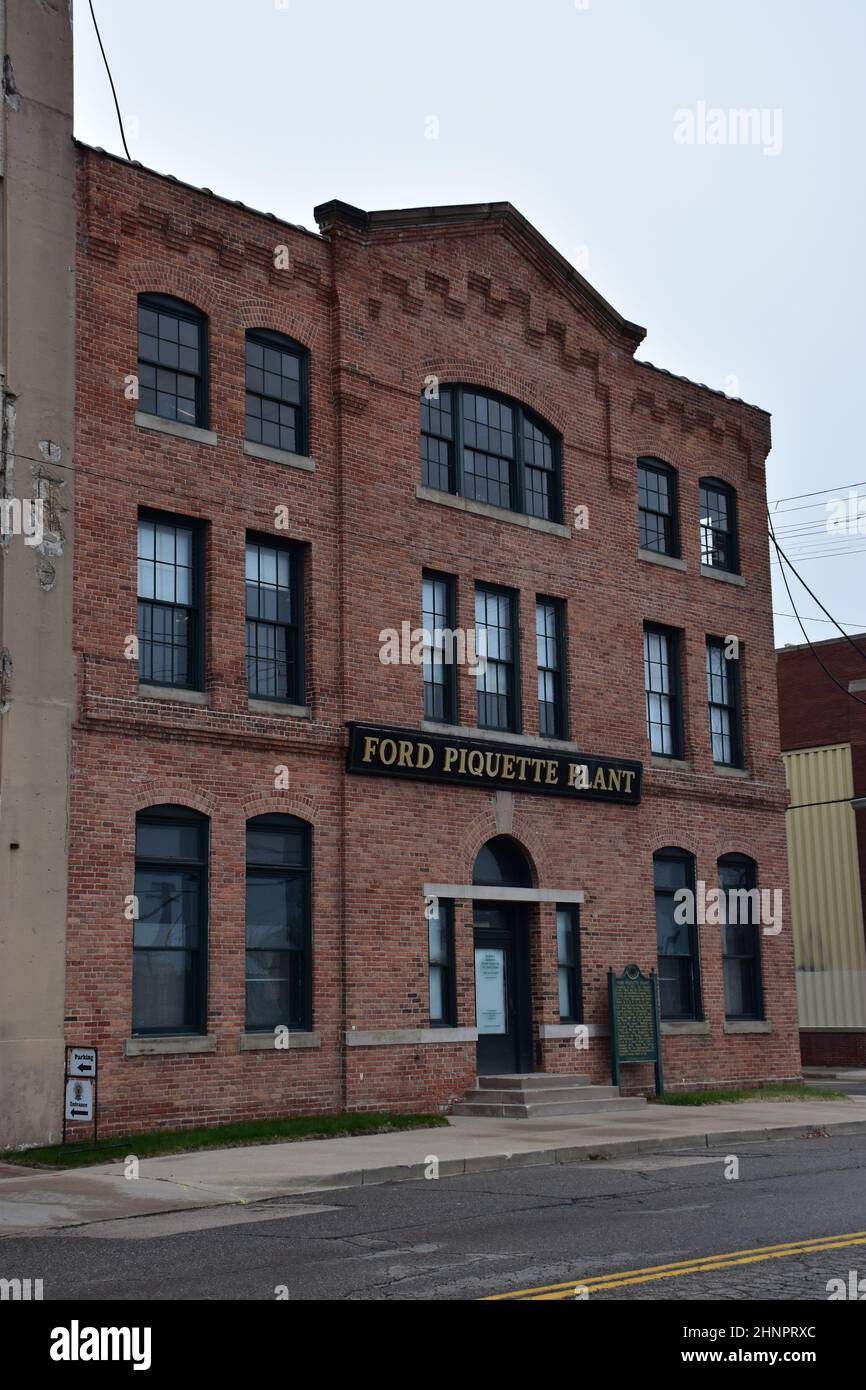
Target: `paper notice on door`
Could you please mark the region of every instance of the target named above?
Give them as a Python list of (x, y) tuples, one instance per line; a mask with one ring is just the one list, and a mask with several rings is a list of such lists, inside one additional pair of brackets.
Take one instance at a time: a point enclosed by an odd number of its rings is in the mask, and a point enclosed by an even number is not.
[(505, 951), (495, 947), (475, 950), (476, 1016), (476, 1023), (479, 1034), (503, 1034), (507, 1032), (506, 1015)]

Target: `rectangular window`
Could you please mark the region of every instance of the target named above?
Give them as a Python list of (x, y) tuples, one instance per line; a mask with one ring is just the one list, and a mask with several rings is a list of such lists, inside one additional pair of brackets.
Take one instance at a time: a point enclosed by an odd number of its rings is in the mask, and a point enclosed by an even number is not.
[(726, 1017), (733, 1019), (759, 1019), (763, 1017), (763, 1005), (760, 954), (760, 912), (755, 863), (745, 856), (731, 855), (720, 860), (718, 865), (719, 885), (725, 896), (723, 935), (723, 961)]
[(192, 426), (205, 425), (205, 381), (206, 349), (204, 317), (166, 298), (140, 298), (138, 312), (138, 355), (139, 405), (142, 412)]
[(540, 732), (543, 737), (566, 738), (566, 713), (564, 671), (564, 605), (561, 600), (539, 597), (536, 606), (536, 641)]
[(638, 465), (638, 496), (639, 506), (640, 548), (671, 556), (678, 555), (676, 487), (676, 476), (673, 470), (665, 465), (653, 463), (647, 460), (641, 460)]
[(298, 705), (304, 705), (302, 625), (302, 556), (297, 548), (250, 537), (246, 547), (246, 651), (249, 694), (255, 697), (279, 700)]
[(699, 484), (699, 493), (701, 528), (701, 564), (728, 572), (737, 573), (739, 568), (736, 513), (736, 498), (733, 489), (721, 483), (705, 480)]
[(480, 727), (515, 732), (519, 730), (516, 624), (516, 595), (511, 591), (478, 586), (476, 590), (476, 638), (479, 654), (485, 659), (477, 677), (478, 722)]
[(141, 513), (138, 524), (137, 569), (139, 663), (140, 680), (145, 683), (188, 688), (201, 688), (202, 589), (201, 529), (197, 524), (151, 513)]
[(561, 1022), (582, 1022), (579, 934), (579, 910), (577, 904), (556, 907), (559, 1009)]
[(284, 451), (302, 455), (307, 453), (306, 405), (307, 395), (307, 354), (295, 344), (279, 335), (262, 331), (246, 335), (245, 401), (245, 436), (247, 440)]
[[(695, 923), (695, 879), (693, 858), (683, 851), (659, 851), (654, 857), (654, 877), (659, 979), (660, 1013), (662, 1019), (700, 1019), (701, 1011), (697, 950), (697, 929)], [(674, 898), (679, 889), (688, 889), (691, 894), (691, 912), (686, 914)], [(687, 915), (691, 921), (680, 920)]]
[(246, 1026), (248, 1031), (271, 1031), (279, 1026), (302, 1030), (311, 1027), (310, 991), (311, 915), (309, 825), (291, 816), (266, 815), (247, 821), (246, 910)]
[(659, 756), (681, 758), (683, 754), (679, 670), (679, 635), (675, 630), (653, 625), (644, 625), (644, 667), (648, 733), (652, 753)]
[(133, 1032), (137, 1034), (165, 1034), (205, 1032), (204, 1018), (207, 904), (207, 823), (203, 817), (170, 806), (139, 814), (136, 825), (136, 859), (135, 892), (137, 907), (133, 936)]
[(424, 719), (447, 723), (456, 723), (457, 710), (455, 650), (453, 637), (456, 609), (456, 582), (453, 576), (427, 572), (423, 576), (423, 629), (430, 637), (430, 646), (425, 648), (424, 663)]
[(428, 921), (429, 978), (429, 1015), (431, 1026), (456, 1026), (456, 1001), (454, 955), (453, 901), (438, 899), (430, 907), (431, 915)]
[(710, 729), (714, 764), (735, 767), (742, 766), (742, 735), (738, 661), (728, 658), (725, 653), (725, 643), (722, 639), (708, 638), (706, 647), (707, 681)]

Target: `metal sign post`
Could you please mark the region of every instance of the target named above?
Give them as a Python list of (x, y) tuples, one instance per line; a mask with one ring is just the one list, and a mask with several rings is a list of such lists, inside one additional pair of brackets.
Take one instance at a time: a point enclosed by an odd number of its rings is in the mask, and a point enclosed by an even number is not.
[(93, 1141), (98, 1138), (97, 1074), (98, 1066), (98, 1050), (94, 1047), (74, 1047), (66, 1046), (65, 1053), (64, 1093), (64, 1110), (62, 1132), (62, 1144), (67, 1143), (67, 1122), (93, 1122)]

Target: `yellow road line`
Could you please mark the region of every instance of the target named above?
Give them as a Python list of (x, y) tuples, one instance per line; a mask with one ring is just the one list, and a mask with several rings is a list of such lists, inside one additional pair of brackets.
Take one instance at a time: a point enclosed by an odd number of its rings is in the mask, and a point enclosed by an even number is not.
[(591, 1292), (717, 1269), (721, 1269), (795, 1255), (812, 1254), (866, 1243), (866, 1231), (836, 1236), (828, 1236), (694, 1258), (673, 1263), (573, 1279), (565, 1283), (542, 1286), (487, 1297), (484, 1301), (526, 1300), (531, 1301), (572, 1298), (577, 1288)]

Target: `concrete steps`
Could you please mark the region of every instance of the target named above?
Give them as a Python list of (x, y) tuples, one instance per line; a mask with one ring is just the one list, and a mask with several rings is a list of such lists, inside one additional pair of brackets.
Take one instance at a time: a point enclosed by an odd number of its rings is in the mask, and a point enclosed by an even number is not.
[(480, 1116), (514, 1119), (536, 1119), (569, 1115), (577, 1116), (610, 1111), (623, 1112), (643, 1108), (646, 1102), (644, 1097), (622, 1097), (617, 1087), (610, 1085), (591, 1085), (588, 1076), (573, 1074), (525, 1074), (525, 1075), (478, 1076), (476, 1087), (468, 1092), (464, 1100), (452, 1106), (451, 1113), (456, 1116)]

